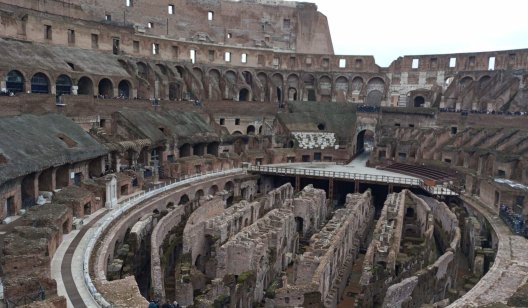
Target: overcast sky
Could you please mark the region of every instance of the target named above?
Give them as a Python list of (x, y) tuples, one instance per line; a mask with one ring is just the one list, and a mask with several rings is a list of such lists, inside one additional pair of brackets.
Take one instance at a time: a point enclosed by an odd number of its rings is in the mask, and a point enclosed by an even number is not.
[(410, 0), (306, 0), (316, 3), (320, 12), (327, 16), (330, 26), (335, 53), (341, 55), (373, 55), (380, 66), (387, 66), (400, 56), (407, 55), (434, 54), (528, 48), (528, 0), (482, 0), (478, 1), (468, 0), (444, 0), (440, 1)]

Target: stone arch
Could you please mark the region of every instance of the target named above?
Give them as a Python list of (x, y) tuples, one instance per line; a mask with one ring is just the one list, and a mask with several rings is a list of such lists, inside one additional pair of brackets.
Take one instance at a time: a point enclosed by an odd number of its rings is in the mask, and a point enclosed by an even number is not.
[(487, 75), (482, 76), (479, 80), (479, 88), (482, 89), (483, 89), (486, 84), (491, 80), (491, 76)]
[(250, 86), (251, 88), (253, 85), (253, 75), (248, 71), (243, 71), (242, 74), (244, 80), (246, 84)]
[(424, 107), (425, 105), (425, 98), (423, 96), (419, 95), (418, 95), (414, 97), (414, 107)]
[(180, 100), (182, 96), (182, 88), (180, 83), (178, 82), (170, 82), (169, 85), (169, 100)]
[(373, 106), (381, 106), (381, 102), (383, 98), (383, 93), (378, 90), (373, 90), (368, 93), (368, 94), (365, 101), (366, 105)]
[(78, 95), (93, 95), (94, 91), (94, 84), (91, 78), (84, 76), (80, 78), (77, 84), (78, 86)]
[(198, 201), (202, 198), (205, 196), (203, 195), (205, 195), (203, 190), (201, 189), (200, 189), (196, 191), (195, 194), (194, 200)]
[(204, 74), (201, 68), (197, 67), (193, 67), (193, 72), (197, 78), (201, 81), (203, 81)]
[(143, 62), (137, 62), (136, 65), (137, 65), (138, 73), (139, 77), (143, 79), (147, 80), (148, 76), (148, 65)]
[(349, 81), (345, 76), (341, 76), (336, 79), (335, 83), (336, 101), (339, 102), (346, 102), (348, 97)]
[(250, 99), (250, 91), (248, 89), (244, 88), (241, 88), (239, 92), (239, 101), (249, 101)]
[(222, 80), (220, 71), (216, 69), (211, 69), (207, 72), (208, 90), (207, 88), (208, 98), (211, 100), (222, 100), (221, 87)]
[(98, 94), (104, 96), (105, 98), (109, 98), (113, 97), (113, 84), (111, 80), (107, 78), (104, 78), (99, 81), (98, 88), (99, 89)]
[(181, 145), (179, 149), (179, 157), (187, 157), (191, 156), (191, 151), (192, 147), (191, 144), (187, 143)]
[(227, 181), (229, 182), (226, 182), (224, 186), (224, 190), (231, 193), (234, 191), (234, 183), (231, 181)]
[(169, 72), (169, 71), (166, 65), (159, 63), (157, 64), (156, 65), (156, 66), (160, 71), (163, 75), (168, 76)]
[(247, 135), (255, 135), (255, 130), (256, 132), (255, 126), (251, 125), (250, 124), (247, 128)]
[(466, 76), (462, 78), (461, 78), (459, 82), (459, 85), (460, 89), (463, 89), (470, 85), (474, 80), (473, 79), (471, 76)]
[(283, 94), (283, 84), (284, 80), (282, 75), (278, 73), (275, 73), (272, 77), (272, 82), (275, 88), (276, 100), (280, 103), (282, 103), (284, 101)]
[(12, 70), (7, 73), (6, 78), (6, 90), (9, 92), (17, 93), (18, 92), (24, 92), (25, 90), (25, 78), (23, 74), (20, 71), (16, 70)]
[(259, 72), (258, 74), (257, 72), (257, 77), (259, 80), (264, 90), (268, 88), (268, 76), (267, 74), (263, 72)]
[(455, 77), (453, 76), (449, 76), (445, 78), (444, 82), (444, 86), (447, 87), (451, 84)]
[(367, 95), (372, 91), (378, 91), (382, 93), (382, 95), (385, 91), (385, 81), (380, 77), (374, 77), (370, 79), (367, 84)]
[(236, 73), (232, 70), (228, 70), (224, 75), (227, 82), (232, 84), (236, 84), (237, 80)]
[(298, 99), (298, 93), (296, 88), (290, 87), (288, 90), (288, 101), (297, 101)]
[(284, 79), (283, 76), (279, 73), (275, 73), (272, 77), (272, 79), (273, 85), (279, 88), (282, 88), (283, 86)]
[(207, 154), (214, 155), (214, 156), (218, 156), (219, 154), (219, 142), (212, 142), (208, 144), (207, 145)]
[(118, 85), (118, 89), (119, 97), (122, 97), (127, 99), (131, 97), (132, 87), (130, 81), (126, 80), (119, 81), (121, 82)]
[(56, 78), (56, 94), (59, 95), (67, 95), (71, 94), (72, 82), (71, 78), (64, 74), (62, 74)]
[(316, 83), (314, 75), (310, 74), (304, 74), (302, 78), (303, 84), (304, 90), (305, 88), (304, 100), (311, 101), (317, 101), (315, 85)]
[(214, 196), (218, 191), (218, 186), (216, 185), (211, 186), (208, 190), (208, 195), (210, 195)]
[[(370, 142), (374, 143), (375, 139), (374, 137), (375, 135), (374, 131), (373, 131), (369, 129), (364, 129), (357, 134), (356, 141), (356, 155), (362, 153), (366, 150), (365, 144)], [(374, 146), (374, 144), (371, 145)]]
[(364, 83), (364, 82), (363, 78), (362, 78), (358, 76), (354, 78), (353, 77), (352, 84), (352, 91), (360, 93), (363, 87)]
[(37, 72), (39, 73), (34, 74), (31, 79), (31, 93), (39, 93), (46, 94), (50, 93), (50, 80), (47, 75), (41, 72)]
[(179, 201), (178, 205), (185, 205), (189, 203), (190, 199), (188, 195), (186, 194), (185, 194), (181, 196)]
[(319, 78), (318, 87), (319, 92), (321, 99), (321, 101), (326, 102), (330, 102), (332, 94), (332, 80), (329, 76), (325, 75), (324, 75)]
[(186, 71), (184, 67), (179, 65), (178, 65), (174, 67), (176, 68), (176, 70), (178, 73), (180, 78), (183, 79), (184, 79), (186, 75)]

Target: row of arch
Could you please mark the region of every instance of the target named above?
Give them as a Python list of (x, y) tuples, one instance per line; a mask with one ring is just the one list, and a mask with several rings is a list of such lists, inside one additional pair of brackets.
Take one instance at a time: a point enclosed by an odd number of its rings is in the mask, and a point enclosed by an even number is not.
[[(136, 71), (140, 88), (142, 82), (148, 84), (154, 81), (160, 81), (161, 86), (169, 87), (159, 93), (168, 93), (168, 99), (175, 99), (182, 96), (184, 91), (191, 92), (196, 97), (213, 100), (222, 99), (234, 99), (240, 101), (312, 101), (330, 99), (337, 101), (349, 101), (353, 92), (357, 95), (361, 95), (363, 99), (369, 95), (373, 96), (372, 101), (380, 101), (386, 92), (386, 79), (380, 76), (354, 76), (307, 73), (290, 73), (243, 70), (239, 71), (229, 68), (224, 70), (214, 67), (188, 67), (177, 65), (173, 66), (165, 63), (152, 64), (143, 62), (139, 62), (128, 64), (124, 60), (120, 63), (129, 71)], [(148, 94), (138, 90), (143, 97)], [(174, 92), (183, 93), (175, 96)]]
[[(29, 85), (30, 89), (26, 89), (26, 79), (23, 73), (17, 70), (12, 70), (7, 73), (5, 80), (7, 92), (18, 93), (23, 93), (29, 90), (31, 93), (48, 94), (52, 93), (51, 87), (52, 87), (49, 76), (41, 72), (37, 72), (31, 77)], [(94, 95), (94, 81), (89, 77), (85, 76), (81, 77), (75, 85), (71, 77), (65, 74), (60, 74), (55, 81), (55, 93), (58, 95), (67, 95), (74, 94), (74, 86), (77, 87), (76, 94), (81, 95)], [(114, 82), (108, 78), (102, 78), (98, 83), (98, 95), (109, 97), (115, 97)], [(123, 79), (117, 84), (118, 96), (125, 98), (132, 98), (132, 85), (130, 81)]]
[[(185, 205), (192, 201), (197, 201), (204, 197), (205, 193), (204, 189), (198, 189), (193, 195), (187, 194), (182, 195), (179, 200), (178, 205)], [(223, 187), (223, 191), (225, 191), (229, 194), (234, 193), (234, 188), (235, 186), (233, 181), (227, 181)], [(218, 185), (214, 184), (207, 189), (207, 195), (213, 196), (217, 194), (220, 190)], [(174, 206), (174, 202), (169, 202), (166, 207), (169, 208)]]

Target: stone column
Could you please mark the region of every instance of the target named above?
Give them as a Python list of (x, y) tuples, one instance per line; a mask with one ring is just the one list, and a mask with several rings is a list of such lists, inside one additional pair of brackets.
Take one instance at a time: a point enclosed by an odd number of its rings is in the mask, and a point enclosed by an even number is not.
[(106, 200), (105, 207), (109, 209), (113, 209), (117, 204), (117, 179), (115, 174), (111, 174), (106, 177)]

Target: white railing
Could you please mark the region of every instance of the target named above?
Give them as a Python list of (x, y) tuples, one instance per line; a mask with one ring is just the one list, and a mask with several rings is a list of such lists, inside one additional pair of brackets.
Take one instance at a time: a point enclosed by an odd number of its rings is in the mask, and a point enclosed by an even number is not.
[(253, 171), (257, 172), (283, 175), (300, 176), (309, 176), (329, 178), (376, 182), (379, 183), (398, 184), (421, 187), (423, 189), (435, 195), (457, 195), (454, 191), (442, 186), (429, 186), (425, 185), (424, 181), (420, 179), (414, 178), (391, 176), (366, 174), (334, 171), (329, 171), (313, 169), (304, 169), (283, 167), (261, 166), (249, 166), (247, 171)]
[(89, 274), (90, 258), (94, 250), (96, 244), (106, 229), (116, 220), (120, 218), (123, 214), (143, 201), (151, 198), (162, 193), (190, 183), (201, 181), (211, 178), (218, 177), (240, 173), (244, 173), (246, 169), (237, 168), (223, 171), (213, 171), (205, 173), (196, 174), (191, 176), (185, 176), (179, 179), (167, 183), (161, 184), (157, 187), (133, 196), (127, 199), (121, 201), (115, 209), (113, 209), (103, 217), (88, 244), (84, 253), (83, 260), (83, 273), (86, 286), (97, 303), (103, 307), (113, 307), (97, 290)]

